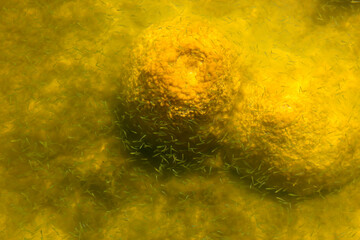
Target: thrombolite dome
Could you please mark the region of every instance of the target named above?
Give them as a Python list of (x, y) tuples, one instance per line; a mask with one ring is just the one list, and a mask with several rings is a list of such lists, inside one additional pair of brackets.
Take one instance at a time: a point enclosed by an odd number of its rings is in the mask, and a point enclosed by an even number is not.
[(354, 99), (353, 89), (344, 87), (340, 90), (343, 95), (341, 99), (334, 93), (340, 91), (338, 86), (321, 81), (304, 84), (300, 92), (296, 81), (287, 79), (286, 82), (275, 84), (271, 81), (265, 81), (258, 84), (250, 84), (244, 88), (244, 100), (239, 105), (228, 126), (232, 133), (227, 140), (226, 147), (228, 164), (234, 168), (242, 176), (251, 176), (254, 185), (279, 192), (289, 192), (301, 196), (312, 194), (318, 192), (328, 192), (340, 187), (356, 178), (360, 172), (360, 134), (359, 113), (351, 103)]
[(198, 18), (186, 17), (174, 19), (159, 25), (152, 25), (144, 31), (134, 44), (131, 54), (130, 78), (125, 80), (125, 108), (124, 121), (126, 132), (126, 143), (132, 152), (141, 152), (151, 157), (161, 157), (161, 163), (176, 162), (182, 164), (186, 162), (193, 164), (198, 160), (213, 153), (218, 147), (217, 141), (221, 140), (211, 133), (224, 125), (229, 114), (238, 100), (241, 80), (235, 66), (236, 60), (232, 44), (217, 30)]

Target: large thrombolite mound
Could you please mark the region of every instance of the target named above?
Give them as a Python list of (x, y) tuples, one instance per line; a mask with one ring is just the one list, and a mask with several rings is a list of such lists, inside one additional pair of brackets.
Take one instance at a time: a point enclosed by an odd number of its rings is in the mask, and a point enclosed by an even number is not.
[(313, 194), (318, 192), (325, 193), (340, 187), (356, 178), (360, 172), (360, 141), (359, 114), (352, 104), (353, 100), (351, 87), (341, 89), (343, 94), (341, 100), (336, 94), (339, 90), (339, 85), (323, 82), (311, 83), (300, 91), (296, 83), (288, 80), (275, 86), (270, 82), (264, 81), (261, 86), (251, 85), (244, 87), (244, 101), (240, 103), (231, 123), (228, 128), (233, 130), (233, 134), (227, 139), (227, 162), (242, 176), (247, 176), (252, 180), (251, 184), (263, 188), (270, 189), (276, 192), (291, 193), (301, 196)]
[(203, 21), (192, 18), (178, 18), (160, 25), (152, 26), (145, 30), (136, 42), (131, 54), (130, 76), (125, 85), (125, 113), (122, 120), (125, 131), (125, 142), (132, 154), (139, 155), (145, 159), (150, 158), (152, 162), (157, 162), (159, 168), (164, 169), (182, 165), (186, 168), (203, 160), (205, 156), (212, 154), (218, 148), (221, 137), (215, 137), (212, 133), (225, 124), (228, 114), (232, 111), (234, 104), (238, 99), (240, 86), (239, 74), (234, 66), (235, 60), (231, 45), (220, 33)]

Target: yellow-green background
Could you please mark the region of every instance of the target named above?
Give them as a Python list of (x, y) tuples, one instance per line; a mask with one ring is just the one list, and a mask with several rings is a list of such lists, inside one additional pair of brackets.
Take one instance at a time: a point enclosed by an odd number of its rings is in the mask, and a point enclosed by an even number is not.
[[(226, 37), (233, 41), (241, 58), (256, 76), (275, 78), (279, 76), (304, 80), (312, 73), (331, 82), (345, 81), (356, 90), (360, 84), (359, 56), (360, 50), (360, 19), (354, 2), (351, 8), (338, 3), (326, 6), (325, 1), (299, 0), (270, 1), (266, 0), (201, 0), (197, 1), (143, 0), (8, 0), (0, 2), (0, 239), (194, 239), (204, 240), (217, 239), (360, 239), (360, 184), (356, 181), (331, 194), (310, 198), (300, 202), (285, 205), (270, 196), (260, 193), (222, 171), (209, 175), (193, 174), (158, 181), (153, 171), (140, 167), (128, 161), (118, 136), (114, 111), (118, 102), (119, 83), (126, 75), (127, 52), (133, 39), (147, 27), (176, 16), (193, 14), (204, 17), (224, 32)], [(354, 97), (354, 109), (358, 109), (358, 98)], [(213, 159), (216, 167), (219, 159)]]

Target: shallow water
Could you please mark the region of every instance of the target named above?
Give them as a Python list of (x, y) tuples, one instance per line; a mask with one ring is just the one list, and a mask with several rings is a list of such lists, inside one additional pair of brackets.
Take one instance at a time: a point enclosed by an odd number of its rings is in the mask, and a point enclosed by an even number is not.
[[(228, 172), (219, 154), (211, 157), (205, 170), (188, 171), (184, 174), (162, 177), (152, 167), (127, 152), (121, 142), (115, 111), (122, 100), (118, 98), (123, 82), (127, 80), (128, 54), (132, 43), (146, 28), (180, 16), (194, 15), (208, 21), (231, 41), (243, 64), (249, 69), (248, 80), (269, 86), (282, 84), (319, 85), (329, 89), (329, 95), (347, 103), (342, 109), (354, 123), (359, 123), (359, 88), (360, 16), (357, 3), (307, 0), (302, 1), (282, 0), (275, 3), (264, 0), (248, 1), (224, 0), (176, 1), (54, 0), (24, 1), (8, 0), (0, 3), (0, 182), (0, 239), (210, 239), (360, 239), (359, 185), (355, 175), (353, 181), (330, 193), (320, 193), (294, 201), (287, 199), (288, 195), (278, 195), (257, 189), (250, 182)], [(349, 90), (332, 92), (335, 86), (341, 86)], [(337, 104), (329, 102), (329, 110)]]

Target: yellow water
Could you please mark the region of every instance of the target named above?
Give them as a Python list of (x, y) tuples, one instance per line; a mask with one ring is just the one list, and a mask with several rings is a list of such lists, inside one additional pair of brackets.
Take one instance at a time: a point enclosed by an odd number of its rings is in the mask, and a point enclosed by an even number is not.
[[(356, 179), (333, 193), (313, 196), (291, 204), (285, 204), (269, 194), (265, 195), (249, 186), (247, 182), (238, 180), (225, 171), (219, 171), (214, 174), (192, 174), (160, 180), (153, 171), (130, 162), (119, 138), (114, 111), (119, 100), (116, 95), (120, 90), (119, 79), (124, 79), (127, 54), (133, 40), (147, 27), (180, 16), (194, 15), (205, 19), (221, 30), (234, 45), (242, 60), (250, 68), (255, 80), (280, 78), (285, 82), (289, 78), (305, 82), (310, 75), (316, 76), (326, 85), (343, 84), (352, 90), (346, 98), (353, 100), (347, 109), (359, 113), (358, 91), (360, 84), (360, 15), (356, 1), (342, 1), (335, 3), (319, 0), (281, 0), (277, 1), (259, 0), (201, 0), (197, 1), (143, 0), (7, 0), (0, 3), (0, 239), (184, 239), (188, 240), (233, 239), (278, 239), (285, 240), (300, 239), (360, 239), (360, 184)], [(213, 159), (214, 167), (221, 166), (221, 159)]]

